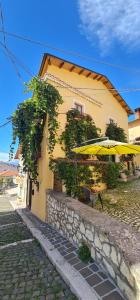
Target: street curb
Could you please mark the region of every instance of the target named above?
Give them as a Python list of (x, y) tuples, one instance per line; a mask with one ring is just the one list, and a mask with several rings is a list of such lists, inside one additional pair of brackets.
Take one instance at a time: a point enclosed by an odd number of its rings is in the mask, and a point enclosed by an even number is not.
[(98, 299), (93, 289), (87, 284), (85, 280), (61, 255), (54, 247), (46, 237), (42, 234), (40, 230), (35, 227), (35, 226), (24, 213), (21, 209), (16, 209), (18, 213), (21, 217), (28, 228), (31, 232), (33, 236), (37, 239), (40, 244), (42, 248), (45, 252), (49, 259), (56, 268), (58, 272), (66, 283), (70, 288), (73, 293), (77, 296), (79, 300), (87, 300), (85, 299), (92, 300), (98, 300)]

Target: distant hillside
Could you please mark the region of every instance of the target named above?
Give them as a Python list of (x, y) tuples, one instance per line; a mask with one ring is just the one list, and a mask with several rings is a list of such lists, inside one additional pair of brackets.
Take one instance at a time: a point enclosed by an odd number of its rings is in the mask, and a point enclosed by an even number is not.
[(0, 161), (0, 172), (7, 171), (7, 170), (12, 171), (10, 170), (16, 171), (17, 169), (17, 165), (11, 163)]

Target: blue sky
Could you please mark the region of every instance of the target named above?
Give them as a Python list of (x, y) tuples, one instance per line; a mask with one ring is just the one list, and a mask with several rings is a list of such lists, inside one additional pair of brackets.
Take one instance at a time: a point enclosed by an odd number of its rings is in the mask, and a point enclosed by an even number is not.
[[(2, 4), (5, 30), (14, 33), (34, 39), (68, 51), (78, 52), (82, 55), (89, 56), (95, 59), (109, 62), (110, 63), (127, 67), (135, 71), (129, 70), (125, 71), (121, 69), (101, 64), (78, 58), (52, 50), (46, 47), (39, 46), (7, 36), (6, 37), (6, 42), (11, 51), (30, 69), (32, 74), (36, 75), (38, 72), (43, 53), (48, 52), (56, 55), (107, 75), (116, 88), (140, 88), (140, 62), (139, 58), (140, 50), (140, 4), (139, 0), (119, 0), (115, 1), (105, 0), (47, 0), (26, 0), (22, 1), (16, 0), (3, 0)], [(12, 64), (5, 55), (0, 46), (0, 100), (1, 104), (0, 115), (0, 125), (8, 118), (16, 108), (17, 104), (25, 99), (24, 87), (17, 76)], [(6, 157), (4, 153), (8, 153), (11, 140), (11, 126), (9, 125), (0, 130), (0, 160)], [(133, 108), (140, 106), (140, 92), (132, 92), (124, 93), (123, 91), (122, 95), (128, 104)], [(21, 67), (19, 70), (25, 82), (29, 80), (30, 76), (24, 72)], [(0, 32), (0, 41), (3, 42), (3, 36)]]

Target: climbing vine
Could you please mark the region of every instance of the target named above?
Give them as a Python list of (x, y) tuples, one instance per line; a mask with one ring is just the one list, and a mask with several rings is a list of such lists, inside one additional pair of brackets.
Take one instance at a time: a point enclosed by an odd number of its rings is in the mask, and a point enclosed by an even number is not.
[(33, 181), (36, 182), (38, 174), (37, 170), (38, 164), (38, 158), (40, 157), (41, 149), (41, 142), (42, 142), (44, 126), (47, 118), (48, 130), (48, 147), (49, 155), (52, 157), (53, 150), (57, 140), (56, 136), (59, 125), (57, 120), (58, 114), (58, 106), (63, 103), (62, 99), (57, 89), (50, 84), (46, 81), (42, 81), (39, 77), (34, 77), (26, 86), (25, 92), (32, 92), (32, 97), (19, 104), (16, 110), (13, 114), (12, 118), (13, 138), (10, 151), (10, 157), (13, 157), (14, 148), (17, 138), (22, 148), (22, 154), (24, 169), (24, 171), (28, 171)]
[(125, 133), (124, 129), (117, 125), (118, 124), (112, 121), (108, 124), (107, 125), (106, 131), (105, 135), (108, 137), (110, 138), (108, 139), (115, 140), (121, 142), (127, 142), (127, 137)]
[(67, 112), (67, 122), (64, 130), (60, 138), (60, 142), (64, 151), (65, 151), (66, 161), (59, 161), (56, 165), (56, 170), (59, 176), (63, 180), (64, 186), (65, 184), (67, 194), (75, 197), (80, 196), (81, 190), (81, 184), (88, 183), (92, 175), (91, 170), (89, 166), (82, 165), (71, 162), (72, 159), (82, 159), (86, 157), (82, 155), (76, 155), (72, 152), (72, 148), (75, 146), (81, 145), (81, 143), (91, 139), (98, 138), (99, 136), (100, 129), (96, 127), (96, 126), (92, 118), (88, 115), (81, 115), (78, 110), (73, 109)]
[[(107, 123), (105, 135), (111, 140), (113, 140), (121, 142), (127, 142), (127, 137), (125, 133), (124, 129), (119, 126), (113, 121), (111, 121), (108, 125)], [(109, 161), (114, 158), (114, 156), (110, 157), (112, 156), (104, 155), (99, 155), (97, 156), (98, 160), (103, 161)]]
[[(74, 109), (72, 109), (68, 111), (67, 116), (67, 122), (64, 130), (61, 136), (60, 141), (66, 154), (66, 156), (70, 158), (74, 156), (74, 154), (71, 149), (75, 146), (79, 146), (84, 142), (95, 138), (95, 139), (99, 137), (100, 129), (96, 127), (96, 126), (92, 118), (88, 115), (84, 114), (80, 114), (79, 110)], [(92, 141), (88, 142), (91, 143), (91, 142)]]

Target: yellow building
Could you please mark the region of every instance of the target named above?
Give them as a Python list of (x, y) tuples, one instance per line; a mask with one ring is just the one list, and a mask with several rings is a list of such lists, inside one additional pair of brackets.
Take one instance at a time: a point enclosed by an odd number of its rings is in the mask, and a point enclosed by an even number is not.
[[(95, 122), (96, 126), (100, 128), (103, 135), (105, 132), (107, 123), (111, 120), (115, 121), (118, 125), (124, 129), (128, 136), (128, 115), (133, 113), (132, 111), (118, 92), (114, 87), (107, 77), (94, 71), (90, 70), (49, 54), (45, 54), (43, 58), (39, 73), (40, 77), (45, 80), (46, 78), (52, 85), (56, 86), (63, 99), (63, 103), (59, 108), (59, 117), (60, 128), (58, 134), (61, 134), (65, 127), (66, 121), (66, 115), (67, 111), (73, 108), (77, 109), (82, 113), (90, 114)], [(38, 172), (39, 190), (35, 187), (33, 187), (33, 191), (28, 194), (30, 194), (29, 205), (33, 213), (43, 220), (45, 220), (47, 214), (46, 191), (50, 188), (52, 189), (54, 185), (54, 176), (52, 172), (49, 168), (48, 141), (47, 136), (48, 138), (47, 121), (46, 123), (42, 143), (41, 157), (38, 161)], [(54, 153), (54, 157), (56, 158), (65, 156), (59, 144), (55, 146)]]
[[(129, 122), (129, 140), (132, 144), (133, 143), (140, 145), (140, 108), (136, 108), (135, 111), (135, 120)], [(134, 159), (137, 166), (140, 167), (140, 155), (136, 155), (135, 159)]]

